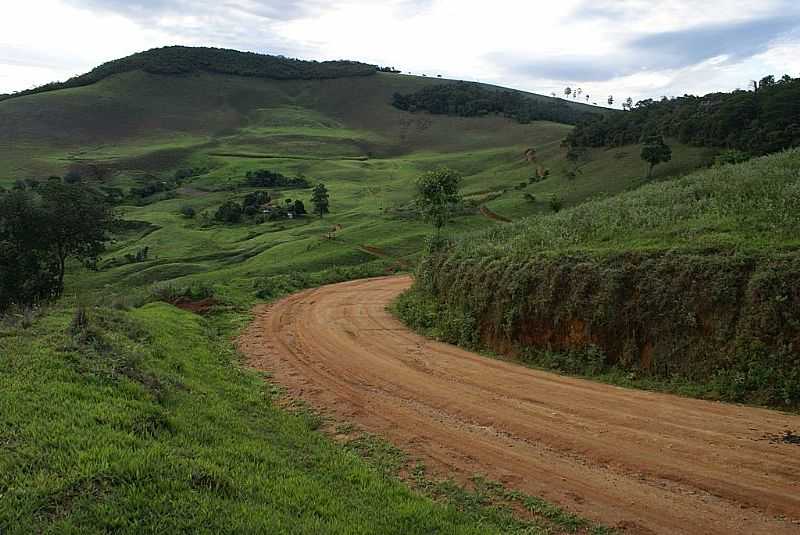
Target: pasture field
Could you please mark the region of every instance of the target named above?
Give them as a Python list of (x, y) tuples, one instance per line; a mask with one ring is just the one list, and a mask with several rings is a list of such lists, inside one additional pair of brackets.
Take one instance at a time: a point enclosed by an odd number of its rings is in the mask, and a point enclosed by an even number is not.
[[(613, 202), (614, 195), (643, 187), (646, 168), (636, 146), (592, 151), (574, 178), (560, 143), (571, 127), (547, 122), (519, 124), (503, 117), (462, 118), (402, 112), (390, 106), (393, 91), (409, 92), (437, 80), (389, 74), (350, 79), (269, 81), (208, 74), (168, 76), (129, 72), (86, 86), (0, 101), (0, 171), (0, 186), (11, 187), (18, 179), (40, 179), (74, 170), (126, 195), (118, 211), (127, 224), (114, 238), (95, 271), (70, 265), (64, 301), (35, 312), (8, 315), (0, 331), (0, 532), (174, 531), (178, 530), (364, 533), (547, 533), (603, 531), (532, 498), (509, 502), (491, 485), (470, 490), (417, 478), (416, 492), (398, 482), (399, 469), (386, 470), (381, 443), (359, 440), (338, 444), (318, 431), (320, 419), (310, 411), (287, 411), (275, 386), (241, 367), (230, 340), (249, 319), (250, 306), (310, 286), (413, 269), (432, 230), (410, 210), (416, 176), (444, 165), (462, 172), (467, 207), (446, 229), (451, 236), (509, 225), (481, 213), (481, 206), (511, 221), (534, 215), (530, 222), (568, 220), (585, 202)], [(325, 184), (330, 192), (331, 213), (321, 218), (227, 224), (212, 219), (217, 207), (259, 189), (246, 185), (246, 173), (263, 168)], [(708, 164), (714, 151), (674, 145), (675, 160), (656, 169), (658, 183)], [(202, 170), (175, 188), (138, 200), (129, 191), (148, 182), (165, 182), (186, 167)], [(206, 318), (156, 301), (181, 294), (214, 300)], [(301, 199), (310, 210), (309, 189), (268, 188), (275, 200)], [(567, 211), (551, 217), (549, 203), (555, 194)], [(147, 247), (148, 255), (142, 262), (124, 260)], [(545, 180), (530, 181), (540, 167), (551, 172)], [(180, 215), (186, 205), (198, 212), (191, 220)], [(76, 321), (78, 309), (88, 310), (88, 322)], [(512, 510), (527, 509), (524, 522), (514, 517)], [(535, 149), (536, 162), (525, 159), (527, 149)]]

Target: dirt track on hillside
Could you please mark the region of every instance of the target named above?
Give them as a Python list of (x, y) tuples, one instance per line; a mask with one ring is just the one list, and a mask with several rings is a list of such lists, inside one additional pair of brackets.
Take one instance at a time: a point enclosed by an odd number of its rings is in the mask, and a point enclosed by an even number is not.
[(551, 374), (481, 356), (413, 334), (385, 310), (391, 300), (412, 283), (409, 277), (390, 277), (337, 284), (296, 294), (273, 305), (257, 308), (255, 320), (239, 341), (251, 366), (273, 373), (276, 381), (317, 407), (383, 436), (442, 475), (464, 479), (477, 473), (505, 483), (508, 487), (544, 498), (578, 514), (633, 533), (746, 534), (800, 533), (800, 446), (769, 439), (788, 430), (800, 433), (800, 417), (776, 412), (625, 389)]

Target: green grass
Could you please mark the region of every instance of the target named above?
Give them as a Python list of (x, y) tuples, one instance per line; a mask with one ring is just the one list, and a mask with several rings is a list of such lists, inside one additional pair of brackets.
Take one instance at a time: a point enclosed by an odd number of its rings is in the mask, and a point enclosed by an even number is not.
[[(0, 101), (0, 122), (14, 127), (0, 132), (0, 186), (8, 187), (18, 178), (41, 178), (75, 168), (98, 173), (105, 184), (128, 190), (146, 177), (168, 178), (180, 167), (208, 168), (175, 191), (155, 196), (145, 204), (120, 206), (119, 215), (142, 226), (117, 236), (94, 272), (72, 265), (67, 280), (67, 303), (45, 313), (27, 330), (16, 325), (0, 331), (0, 532), (165, 531), (399, 533), (458, 533), (590, 531), (590, 526), (533, 498), (507, 494), (489, 483), (476, 483), (471, 490), (426, 479), (408, 483), (427, 498), (399, 484), (396, 473), (373, 461), (375, 444), (338, 446), (317, 431), (318, 417), (289, 413), (275, 405), (274, 386), (241, 368), (228, 339), (247, 318), (240, 312), (253, 304), (310, 286), (408, 269), (420, 256), (430, 226), (405, 216), (417, 175), (442, 165), (463, 172), (465, 194), (475, 207), (452, 222), (446, 232), (456, 235), (494, 227), (498, 233), (518, 228), (487, 219), (476, 210), (482, 204), (511, 219), (545, 217), (549, 195), (559, 195), (569, 207), (642, 187), (645, 168), (635, 147), (592, 152), (581, 174), (570, 180), (561, 142), (570, 127), (546, 122), (523, 125), (501, 117), (466, 118), (403, 113), (389, 105), (394, 91), (410, 92), (439, 80), (387, 74), (353, 79), (278, 81), (203, 74), (164, 76), (130, 72), (89, 86)], [(209, 221), (218, 206), (253, 190), (243, 185), (247, 171), (264, 168), (325, 182), (331, 194), (330, 216), (272, 223), (225, 225)], [(159, 303), (124, 312), (101, 307), (90, 314), (93, 332), (68, 333), (74, 301), (115, 304), (148, 300), (152, 287), (191, 287), (211, 287), (221, 309), (234, 311), (208, 321)], [(674, 161), (656, 169), (656, 181), (707, 164), (713, 152), (674, 145)], [(151, 254), (146, 262), (102, 267), (146, 246)], [(275, 197), (309, 200), (310, 190), (273, 190)], [(547, 181), (527, 183), (539, 165), (552, 171)], [(196, 208), (196, 219), (180, 217), (184, 204)], [(322, 238), (335, 223), (342, 226), (334, 241)], [(508, 513), (507, 508), (534, 516), (532, 524)], [(526, 162), (523, 154), (535, 147), (539, 161)]]
[(797, 171), (800, 166), (800, 151), (795, 150), (754, 160), (745, 164), (724, 166), (699, 172), (677, 179), (649, 185), (622, 195), (585, 203), (573, 209), (544, 217), (533, 217), (514, 225), (494, 228), (478, 236), (470, 236), (459, 245), (466, 255), (523, 257), (540, 252), (656, 250), (679, 248), (696, 250), (721, 248), (734, 249), (793, 248), (800, 246), (800, 220), (795, 216), (800, 210), (800, 185)]
[(408, 490), (378, 464), (363, 462), (354, 447), (342, 448), (317, 431), (320, 419), (307, 412), (288, 413), (275, 404), (279, 392), (261, 377), (240, 369), (225, 336), (246, 317), (228, 314), (209, 321), (165, 304), (155, 303), (130, 311), (90, 307), (86, 324), (75, 328), (68, 306), (54, 309), (27, 328), (3, 326), (0, 336), (0, 529), (3, 533), (198, 532), (231, 533), (541, 533), (537, 526), (496, 511), (489, 503), (462, 503), (431, 494), (436, 500)]
[(554, 370), (593, 375), (621, 384), (660, 388), (717, 399), (792, 409), (800, 406), (797, 342), (800, 330), (795, 311), (800, 304), (798, 257), (800, 247), (800, 150), (793, 150), (738, 164), (700, 171), (680, 178), (651, 184), (612, 197), (590, 200), (556, 214), (536, 216), (433, 244), (418, 267), (416, 290), (403, 305), (403, 317), (412, 325), (426, 327), (445, 340), (470, 347), (488, 348)]

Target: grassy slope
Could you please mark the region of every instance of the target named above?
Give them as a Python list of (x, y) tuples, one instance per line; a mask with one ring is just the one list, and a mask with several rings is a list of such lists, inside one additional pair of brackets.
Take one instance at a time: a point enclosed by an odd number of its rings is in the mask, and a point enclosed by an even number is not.
[(436, 331), (446, 340), (519, 356), (552, 369), (595, 375), (609, 372), (608, 378), (630, 385), (631, 377), (645, 380), (638, 383), (711, 398), (787, 407), (800, 407), (799, 328), (796, 312), (800, 302), (797, 267), (800, 248), (800, 151), (794, 150), (737, 165), (702, 171), (674, 180), (653, 184), (610, 198), (591, 201), (556, 214), (526, 220), (460, 237), (452, 247), (429, 254), (419, 268), (416, 293), (408, 295), (399, 308), (411, 325)]
[[(371, 77), (302, 81), (273, 81), (205, 74), (161, 76), (132, 71), (87, 87), (57, 91), (0, 102), (0, 119), (12, 127), (0, 133), (0, 186), (14, 178), (64, 172), (70, 166), (95, 164), (107, 170), (109, 184), (129, 189), (145, 172), (167, 177), (177, 166), (207, 166), (213, 170), (180, 190), (176, 198), (124, 209), (125, 217), (158, 225), (160, 229), (144, 238), (120, 242), (108, 256), (119, 256), (148, 245), (153, 260), (74, 279), (70, 287), (81, 291), (96, 288), (128, 290), (156, 282), (202, 280), (227, 286), (236, 297), (251, 297), (260, 278), (279, 273), (322, 270), (333, 265), (357, 265), (373, 259), (361, 246), (377, 246), (393, 258), (417, 254), (426, 230), (425, 224), (390, 217), (392, 209), (406, 205), (411, 197), (414, 178), (426, 170), (445, 164), (464, 172), (467, 197), (511, 219), (547, 212), (550, 195), (559, 195), (568, 207), (600, 195), (609, 195), (640, 186), (645, 167), (638, 157), (638, 147), (595, 152), (579, 177), (569, 181), (560, 142), (569, 130), (567, 126), (542, 122), (524, 126), (500, 117), (464, 118), (403, 113), (389, 105), (393, 91), (409, 92), (440, 80), (382, 73)], [(332, 193), (332, 213), (330, 220), (203, 228), (199, 221), (184, 221), (177, 214), (185, 203), (210, 213), (228, 198), (241, 196), (248, 190), (225, 191), (241, 182), (246, 171), (265, 167), (325, 181)], [(709, 161), (709, 151), (675, 146), (676, 160), (657, 169), (657, 178), (680, 173)], [(459, 219), (453, 228), (457, 233), (493, 223), (476, 213)], [(540, 165), (552, 171), (549, 179), (517, 190)], [(345, 226), (336, 243), (322, 242), (320, 238), (333, 223)], [(535, 147), (540, 161), (532, 165), (524, 160), (523, 151)], [(284, 195), (308, 200), (309, 192), (285, 191)], [(524, 193), (536, 194), (537, 202), (526, 202)]]
[[(640, 186), (644, 168), (632, 147), (622, 160), (610, 152), (596, 151), (580, 177), (568, 181), (560, 143), (569, 127), (550, 123), (520, 125), (496, 116), (472, 119), (401, 113), (387, 104), (393, 91), (409, 91), (436, 80), (384, 74), (368, 78), (319, 81), (267, 81), (201, 74), (175, 78), (128, 72), (91, 86), (19, 98), (0, 103), (0, 121), (11, 127), (0, 132), (0, 186), (21, 177), (61, 173), (73, 165), (97, 164), (109, 170), (108, 183), (128, 189), (146, 172), (165, 177), (185, 165), (209, 166), (211, 172), (192, 181), (174, 197), (122, 208), (124, 218), (155, 224), (155, 232), (131, 232), (112, 245), (106, 259), (150, 246), (150, 261), (95, 271), (71, 270), (67, 292), (106, 301), (146, 291), (153, 284), (211, 283), (226, 303), (240, 305), (305, 286), (401, 267), (394, 259), (415, 257), (429, 229), (423, 223), (396, 218), (392, 211), (409, 203), (415, 176), (443, 164), (463, 171), (467, 195), (512, 218), (546, 211), (544, 199), (558, 193), (568, 206)], [(115, 341), (112, 349), (82, 348), (65, 334), (70, 313), (60, 308), (38, 320), (29, 331), (14, 330), (1, 336), (3, 433), (0, 437), (0, 496), (0, 522), (23, 521), (45, 529), (121, 526), (133, 529), (137, 516), (149, 527), (243, 526), (251, 520), (269, 530), (297, 514), (309, 533), (326, 521), (339, 531), (370, 531), (369, 526), (388, 526), (399, 531), (457, 531), (466, 519), (365, 472), (365, 467), (312, 432), (308, 420), (288, 416), (266, 402), (263, 383), (234, 369), (227, 344), (208, 334), (203, 321), (159, 304), (128, 313), (150, 341), (138, 342), (125, 336), (127, 320), (105, 328)], [(267, 168), (324, 180), (331, 192), (331, 217), (260, 225), (202, 225), (202, 217), (188, 221), (177, 214), (184, 203), (211, 214), (227, 198), (243, 196), (247, 189), (232, 190), (250, 169)], [(657, 178), (687, 169), (709, 158), (705, 152), (676, 146), (676, 162), (658, 169)], [(534, 172), (521, 154), (535, 146), (541, 164), (553, 171), (549, 180), (514, 190)], [(500, 225), (476, 214), (457, 218), (450, 231), (462, 232)], [(334, 222), (345, 226), (334, 242), (320, 238)], [(124, 375), (129, 357), (145, 375)], [(273, 192), (308, 201), (309, 191)], [(157, 504), (142, 497), (154, 493), (168, 496)], [(363, 248), (368, 245), (384, 250), (381, 259)], [(532, 205), (523, 199), (525, 191), (541, 199)], [(293, 493), (279, 494), (276, 485), (289, 485)], [(507, 525), (489, 522), (478, 531)]]
[[(320, 420), (308, 413), (289, 414), (275, 404), (277, 392), (259, 376), (239, 370), (228, 343), (215, 332), (215, 324), (164, 304), (151, 304), (132, 311), (91, 309), (87, 325), (71, 331), (71, 315), (65, 307), (52, 311), (28, 329), (0, 326), (0, 531), (7, 533), (179, 532), (248, 533), (541, 533), (546, 527), (585, 526), (579, 520), (533, 500), (525, 503), (546, 518), (531, 522), (517, 521), (510, 513), (482, 505), (483, 498), (449, 491), (454, 499), (437, 502), (407, 490), (378, 464), (373, 466), (316, 432)], [(380, 444), (359, 439), (352, 449), (368, 456), (387, 456)]]

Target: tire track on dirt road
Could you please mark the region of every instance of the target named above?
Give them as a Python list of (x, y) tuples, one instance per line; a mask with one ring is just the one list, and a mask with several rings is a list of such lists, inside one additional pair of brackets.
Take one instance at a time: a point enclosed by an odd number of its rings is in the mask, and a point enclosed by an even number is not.
[(446, 344), (430, 341), (408, 330), (386, 310), (387, 305), (412, 283), (408, 276), (353, 281), (305, 291), (256, 309), (254, 321), (238, 342), (252, 367), (273, 373), (275, 380), (314, 406), (383, 436), (413, 456), (421, 457), (438, 474), (464, 480), (478, 472), (509, 487), (548, 500), (582, 516), (634, 533), (757, 534), (800, 533), (800, 446), (768, 440), (765, 436), (800, 430), (800, 416), (750, 407), (701, 401), (617, 387), (534, 370), (504, 361), (486, 358)]

